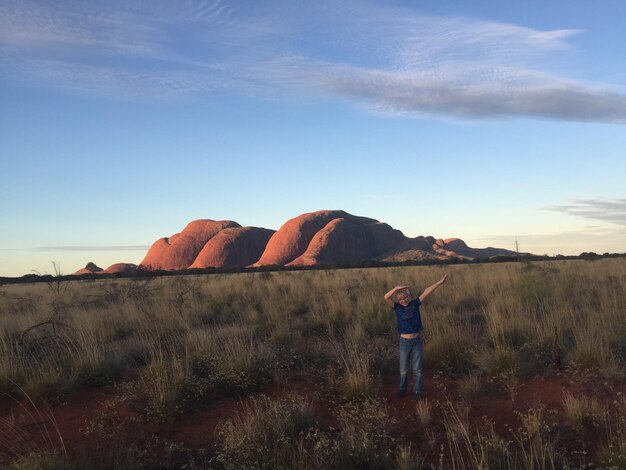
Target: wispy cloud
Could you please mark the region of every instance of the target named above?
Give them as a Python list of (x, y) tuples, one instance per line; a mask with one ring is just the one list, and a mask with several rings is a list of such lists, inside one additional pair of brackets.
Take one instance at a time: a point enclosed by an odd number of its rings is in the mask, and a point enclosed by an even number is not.
[(207, 0), (187, 0), (183, 2), (113, 0), (108, 2), (68, 1), (50, 3), (0, 0), (0, 62), (4, 79), (25, 79), (82, 92), (150, 98), (187, 95), (209, 97), (226, 91), (267, 98), (316, 94), (338, 97), (367, 110), (392, 115), (448, 117), (466, 119), (494, 119), (527, 117), (562, 120), (626, 123), (626, 93), (605, 84), (591, 84), (555, 73), (551, 64), (572, 49), (567, 41), (581, 31), (566, 28), (545, 31), (507, 23), (425, 15), (414, 11), (350, 1), (258, 2)]
[(491, 70), (492, 75), (488, 76), (489, 71), (474, 68), (474, 76), (467, 70), (461, 70), (461, 65), (447, 70), (447, 76), (434, 77), (432, 70), (424, 73), (406, 72), (392, 72), (326, 64), (306, 67), (299, 64), (290, 70), (286, 67), (281, 73), (320, 89), (333, 93), (339, 96), (356, 99), (369, 109), (384, 114), (421, 116), (434, 115), (468, 119), (473, 118), (485, 119), (519, 117), (530, 117), (572, 121), (589, 121), (619, 123), (626, 122), (626, 96), (607, 89), (586, 87), (577, 83), (521, 70), (509, 69)]
[(592, 228), (587, 228), (579, 231), (568, 231), (553, 233), (521, 233), (505, 235), (488, 236), (474, 239), (472, 243), (515, 249), (515, 244), (517, 240), (520, 251), (538, 254), (578, 254), (584, 251), (607, 252), (614, 252), (621, 253), (625, 251), (626, 243), (626, 230), (622, 229)]
[(573, 201), (571, 204), (553, 206), (547, 209), (586, 218), (605, 221), (621, 225), (626, 225), (626, 199), (581, 199)]

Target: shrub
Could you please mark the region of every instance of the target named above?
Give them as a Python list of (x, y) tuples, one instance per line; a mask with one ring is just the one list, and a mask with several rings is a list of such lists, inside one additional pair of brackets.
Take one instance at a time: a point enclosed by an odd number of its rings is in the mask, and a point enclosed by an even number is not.
[(188, 345), (189, 350), (188, 354), (192, 373), (195, 377), (206, 380), (213, 390), (228, 395), (237, 394), (245, 391), (256, 390), (261, 386), (270, 382), (274, 371), (290, 365), (293, 358), (289, 355), (280, 357), (269, 345), (255, 340), (246, 330), (227, 328), (212, 335), (204, 335), (205, 342), (198, 342)]
[(216, 460), (226, 469), (257, 468), (304, 468), (306, 464), (306, 437), (315, 425), (311, 404), (295, 397), (282, 400), (273, 400), (266, 396), (261, 396), (253, 399), (248, 403), (244, 411), (220, 426), (219, 433), (221, 447)]
[(552, 291), (550, 287), (547, 283), (547, 278), (541, 274), (531, 273), (525, 273), (521, 275), (517, 285), (517, 295), (523, 307), (528, 311), (532, 313), (537, 313), (544, 312), (547, 306), (547, 303), (552, 296)]
[(417, 470), (422, 468), (421, 460), (418, 453), (414, 450), (410, 444), (408, 445), (402, 445), (398, 447), (396, 460), (395, 461), (395, 465), (398, 470)]
[(188, 410), (190, 406), (210, 390), (210, 384), (205, 380), (193, 376), (187, 362), (181, 358), (161, 351), (143, 371), (141, 377), (141, 382), (147, 396), (146, 410), (148, 417), (160, 421), (171, 420), (176, 416)]
[(601, 405), (596, 399), (583, 396), (576, 397), (568, 392), (564, 392), (563, 405), (565, 416), (570, 424), (574, 427), (580, 430), (587, 428), (599, 426), (606, 412)]
[(125, 370), (125, 365), (120, 358), (113, 355), (108, 355), (95, 353), (92, 355), (83, 355), (78, 357), (73, 367), (76, 378), (77, 385), (80, 387), (99, 386), (109, 384), (121, 377)]
[(551, 366), (552, 360), (552, 345), (547, 342), (536, 341), (538, 342), (527, 342), (519, 346), (515, 352), (516, 364), (516, 368), (520, 376), (525, 378), (542, 374)]
[(394, 458), (396, 446), (396, 421), (389, 413), (385, 405), (375, 400), (366, 400), (359, 403), (350, 404), (340, 408), (338, 417), (341, 427), (333, 452), (335, 467), (339, 469), (352, 468), (364, 468), (371, 469), (394, 468)]
[(475, 358), (475, 351), (474, 342), (468, 331), (460, 325), (449, 325), (447, 329), (441, 331), (440, 334), (427, 333), (424, 340), (424, 366), (427, 368), (437, 368), (442, 367), (450, 371), (458, 373), (465, 373), (473, 369)]
[(466, 400), (470, 400), (476, 398), (480, 393), (482, 389), (481, 379), (479, 374), (472, 374), (461, 378), (458, 381), (459, 394), (462, 398)]
[(9, 468), (13, 470), (79, 470), (85, 467), (72, 463), (68, 461), (67, 457), (61, 456), (54, 453), (31, 453), (13, 462)]
[(461, 298), (454, 306), (453, 309), (457, 314), (463, 314), (465, 315), (471, 313), (479, 312), (483, 310), (487, 304), (487, 302), (484, 297), (482, 297), (475, 295), (471, 294)]
[(539, 469), (548, 468), (569, 468), (557, 451), (555, 446), (556, 438), (554, 434), (553, 426), (547, 423), (545, 419), (545, 410), (543, 406), (528, 409), (527, 413), (518, 413), (521, 423), (521, 427), (514, 433), (514, 437), (519, 449), (519, 455), (517, 458), (517, 463), (525, 468), (535, 468)]
[[(341, 391), (345, 399), (350, 401), (365, 398), (370, 398), (376, 395), (376, 391), (372, 374), (372, 352), (367, 340), (364, 336), (358, 337), (359, 333), (352, 332), (346, 336), (345, 341), (341, 343), (331, 339), (331, 344), (334, 354), (334, 358), (341, 373), (340, 382)], [(359, 334), (363, 335), (362, 330)]]
[(483, 349), (477, 356), (477, 363), (480, 368), (487, 373), (496, 374), (511, 370), (517, 369), (517, 363), (515, 351), (507, 347), (499, 347), (495, 349)]
[(615, 357), (612, 353), (606, 338), (593, 331), (580, 331), (575, 335), (576, 345), (574, 350), (569, 353), (569, 360), (577, 367), (589, 369), (600, 369), (615, 361)]
[(59, 367), (51, 366), (47, 369), (39, 370), (25, 378), (23, 383), (21, 393), (32, 396), (34, 398), (49, 398), (53, 399), (66, 397), (72, 394), (75, 389), (76, 382), (70, 377), (68, 377), (64, 370)]
[(607, 420), (607, 427), (608, 441), (605, 447), (601, 452), (602, 462), (608, 468), (626, 468), (626, 397), (618, 393), (620, 395), (618, 399), (613, 402), (614, 406)]
[(422, 428), (424, 429), (428, 428), (431, 423), (433, 416), (432, 410), (432, 406), (427, 399), (416, 401), (415, 406), (415, 410), (417, 419)]

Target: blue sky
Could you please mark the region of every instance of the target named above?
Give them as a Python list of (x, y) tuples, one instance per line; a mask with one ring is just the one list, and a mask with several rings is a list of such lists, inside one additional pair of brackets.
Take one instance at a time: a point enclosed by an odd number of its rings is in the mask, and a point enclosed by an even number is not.
[(461, 237), (471, 246), (513, 248), (517, 239), (521, 250), (539, 253), (626, 252), (626, 2), (553, 1), (549, 2), (451, 1), (280, 1), (258, 2), (218, 1), (0, 1), (0, 275), (17, 276), (34, 271), (51, 272), (53, 260), (68, 274), (93, 261), (104, 268), (115, 262), (140, 262), (152, 241), (177, 232), (193, 219), (235, 220), (241, 224), (278, 229), (283, 222), (302, 213), (324, 209), (340, 209), (382, 220), (410, 236)]

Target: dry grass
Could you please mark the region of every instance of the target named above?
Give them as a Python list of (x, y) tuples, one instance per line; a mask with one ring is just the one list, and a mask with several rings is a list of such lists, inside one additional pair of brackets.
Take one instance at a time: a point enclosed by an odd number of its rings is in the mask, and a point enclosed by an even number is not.
[(426, 399), (416, 401), (415, 406), (415, 410), (417, 419), (420, 425), (423, 429), (427, 429), (430, 425), (433, 419), (432, 406), (430, 402)]
[[(198, 401), (214, 395), (243, 395), (257, 390), (279, 377), (287, 377), (295, 370), (308, 375), (322, 374), (339, 402), (360, 403), (378, 396), (378, 375), (392, 364), (397, 367), (397, 340), (394, 317), (381, 298), (394, 285), (407, 284), (417, 293), (447, 272), (449, 281), (426, 301), (421, 313), (425, 327), (425, 367), (458, 378), (459, 394), (469, 402), (481, 393), (478, 372), (496, 378), (514, 401), (519, 387), (527, 377), (553, 373), (551, 346), (555, 328), (559, 336), (559, 350), (564, 366), (624, 379), (626, 373), (626, 259), (607, 259), (599, 261), (561, 261), (527, 264), (518, 263), (210, 275), (140, 280), (125, 279), (0, 286), (0, 392), (53, 398), (70, 396), (78, 389), (134, 379), (143, 387), (147, 413), (158, 419), (172, 419)], [(468, 429), (457, 406), (455, 415), (449, 413), (447, 425), (459, 458), (484, 440), (491, 449), (478, 452), (472, 460), (477, 466), (493, 458), (497, 446), (487, 430)], [(537, 466), (556, 459), (546, 438), (521, 438), (514, 444)], [(384, 464), (405, 466), (417, 456), (417, 449), (399, 446), (401, 456), (384, 457)], [(573, 423), (582, 422), (576, 407), (589, 410), (595, 405), (566, 398), (564, 406)], [(610, 421), (613, 450), (626, 434), (616, 418)], [(420, 422), (433, 422), (431, 409), (417, 410)]]
[(563, 405), (565, 416), (569, 423), (574, 427), (579, 429), (597, 427), (603, 422), (607, 411), (598, 400), (592, 397), (580, 396), (575, 396), (568, 392), (564, 392)]

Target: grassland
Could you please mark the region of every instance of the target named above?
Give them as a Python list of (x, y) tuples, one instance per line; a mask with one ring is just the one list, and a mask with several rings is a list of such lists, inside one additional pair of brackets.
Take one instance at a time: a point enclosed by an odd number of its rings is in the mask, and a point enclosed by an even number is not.
[[(15, 468), (462, 468), (626, 468), (626, 259), (603, 260), (255, 273), (65, 282), (0, 286), (0, 411), (0, 463)], [(393, 397), (397, 371), (397, 337), (394, 318), (381, 296), (394, 285), (407, 284), (417, 293), (447, 272), (450, 280), (427, 300), (421, 311), (425, 329), (426, 400), (417, 403)], [(78, 403), (88, 403), (72, 426), (63, 420)]]

